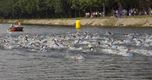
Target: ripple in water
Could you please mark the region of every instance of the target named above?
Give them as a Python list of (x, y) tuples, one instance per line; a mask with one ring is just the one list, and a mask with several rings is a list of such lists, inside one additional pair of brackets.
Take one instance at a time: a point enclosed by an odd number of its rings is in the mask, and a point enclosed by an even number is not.
[(18, 35), (8, 34), (5, 35), (0, 37), (0, 44), (1, 48), (6, 49), (21, 49), (38, 52), (48, 52), (52, 50), (62, 50), (77, 51), (83, 53), (87, 53), (92, 52), (92, 53), (96, 52), (106, 54), (118, 55), (125, 56), (130, 56), (134, 54), (144, 55), (147, 56), (151, 56), (152, 54), (151, 48), (152, 44), (152, 35), (149, 34), (139, 35), (133, 33), (131, 34), (119, 34), (119, 37), (115, 37), (115, 34), (109, 33), (111, 32), (107, 33), (101, 35), (96, 33), (97, 34), (93, 34), (88, 32), (78, 32), (74, 33), (58, 34), (51, 34), (47, 35), (39, 34), (22, 34)]
[(97, 34), (86, 32), (71, 32), (73, 33), (55, 34), (56, 33), (48, 34), (32, 34), (28, 33), (18, 34), (5, 34), (0, 36), (0, 79), (5, 80), (62, 80), (129, 80), (127, 79), (136, 80), (151, 80), (152, 68), (151, 69), (152, 63), (151, 53), (152, 39), (152, 34), (139, 34), (135, 33), (125, 34), (119, 34), (108, 32), (101, 34), (95, 33)]

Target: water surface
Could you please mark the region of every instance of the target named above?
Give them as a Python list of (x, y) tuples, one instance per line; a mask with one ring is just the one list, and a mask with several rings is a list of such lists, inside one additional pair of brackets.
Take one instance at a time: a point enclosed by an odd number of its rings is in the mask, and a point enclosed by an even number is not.
[[(79, 33), (72, 27), (65, 27), (61, 26), (57, 27), (53, 26), (28, 26), (24, 25), (24, 33), (10, 33), (6, 32), (8, 28), (9, 24), (0, 24), (0, 40), (1, 44), (0, 51), (0, 80), (152, 80), (152, 68), (151, 45), (151, 41), (150, 37), (152, 33), (152, 28), (112, 28), (86, 27), (81, 29)], [(131, 55), (125, 56), (125, 52), (123, 55), (123, 50), (120, 50), (120, 53), (122, 52), (122, 54), (112, 53), (108, 52), (104, 52), (103, 49), (110, 50), (114, 49), (111, 47), (103, 46), (103, 45), (111, 43), (112, 41), (116, 42), (120, 40), (128, 40), (129, 37), (128, 34), (133, 35), (136, 37), (133, 43), (124, 43), (122, 44), (118, 43), (112, 44), (119, 47), (121, 46), (126, 49), (131, 48)], [(61, 48), (60, 46), (56, 47), (52, 47), (52, 45), (47, 45), (52, 39), (59, 39), (65, 45)], [(137, 45), (138, 40), (142, 40), (143, 39), (149, 39), (149, 46), (143, 45)], [(82, 39), (79, 40), (82, 42), (87, 42), (83, 44), (77, 43), (73, 43), (77, 41), (77, 34), (81, 34)], [(17, 44), (22, 41), (26, 35), (29, 37), (27, 43), (19, 43), (23, 45)], [(85, 32), (89, 37), (92, 35), (98, 37), (92, 38), (94, 37), (88, 38), (84, 38)], [(39, 41), (38, 46), (30, 46), (26, 45), (31, 42), (36, 45)], [(41, 46), (44, 46), (46, 45), (48, 46), (43, 51)], [(70, 36), (76, 33), (76, 37)], [(69, 40), (67, 36), (67, 35), (70, 35)], [(102, 44), (98, 44), (99, 41)], [(60, 44), (59, 41), (56, 43)], [(8, 43), (8, 46), (5, 44)], [(91, 45), (92, 47), (87, 46)], [(108, 42), (104, 42), (107, 40)]]

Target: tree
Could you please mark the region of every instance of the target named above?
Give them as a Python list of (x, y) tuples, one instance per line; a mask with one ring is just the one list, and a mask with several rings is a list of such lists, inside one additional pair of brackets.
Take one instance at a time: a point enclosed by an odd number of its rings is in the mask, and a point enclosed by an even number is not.
[(0, 16), (4, 18), (51, 18), (68, 17), (73, 17), (84, 16), (85, 12), (103, 11), (106, 10), (106, 14), (110, 14), (113, 9), (117, 9), (121, 7), (128, 10), (132, 8), (135, 8), (139, 10), (139, 11), (143, 11), (148, 10), (148, 8), (152, 7), (152, 0), (0, 0)]

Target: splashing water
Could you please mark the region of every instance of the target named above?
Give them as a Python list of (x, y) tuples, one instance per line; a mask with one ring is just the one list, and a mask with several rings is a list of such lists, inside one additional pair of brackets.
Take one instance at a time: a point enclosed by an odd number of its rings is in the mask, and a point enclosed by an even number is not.
[[(110, 54), (117, 55), (128, 56), (131, 54), (128, 54), (128, 49), (131, 49), (130, 53), (138, 54), (142, 55), (151, 56), (152, 54), (150, 53), (152, 44), (152, 35), (148, 34), (139, 35), (131, 33), (126, 35), (127, 34), (119, 34), (119, 37), (115, 37), (115, 35), (114, 33), (106, 35), (108, 34), (106, 33), (101, 35), (96, 33), (96, 34), (91, 33), (87, 32), (78, 32), (74, 33), (73, 31), (73, 33), (55, 34), (54, 33), (46, 35), (42, 34), (24, 34), (14, 35), (10, 34), (10, 33), (0, 37), (0, 46), (5, 49), (21, 49), (21, 48), (33, 51), (49, 52), (51, 49), (62, 50), (60, 49), (73, 51), (88, 52), (97, 52), (103, 54)], [(139, 44), (143, 44), (142, 47)], [(140, 43), (139, 42), (140, 40)]]

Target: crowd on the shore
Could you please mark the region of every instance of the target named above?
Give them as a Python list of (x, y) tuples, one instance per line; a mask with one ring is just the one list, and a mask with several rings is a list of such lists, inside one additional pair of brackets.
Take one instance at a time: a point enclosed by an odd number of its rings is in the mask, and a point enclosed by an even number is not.
[(97, 12), (93, 12), (89, 13), (91, 12), (86, 12), (85, 15), (85, 17), (92, 17), (90, 18), (97, 17), (103, 17), (104, 16), (104, 12), (103, 12), (95, 11)]
[[(114, 10), (113, 9), (111, 14), (113, 14), (111, 15), (116, 17), (129, 16), (137, 16), (148, 15), (152, 16), (152, 8), (150, 8), (147, 10), (141, 10), (134, 8), (132, 8), (128, 10), (127, 9), (123, 9), (119, 10), (120, 9)], [(97, 17), (104, 17), (105, 16), (105, 12), (95, 11), (93, 12), (87, 12), (85, 13), (85, 17), (92, 17), (90, 18)]]

